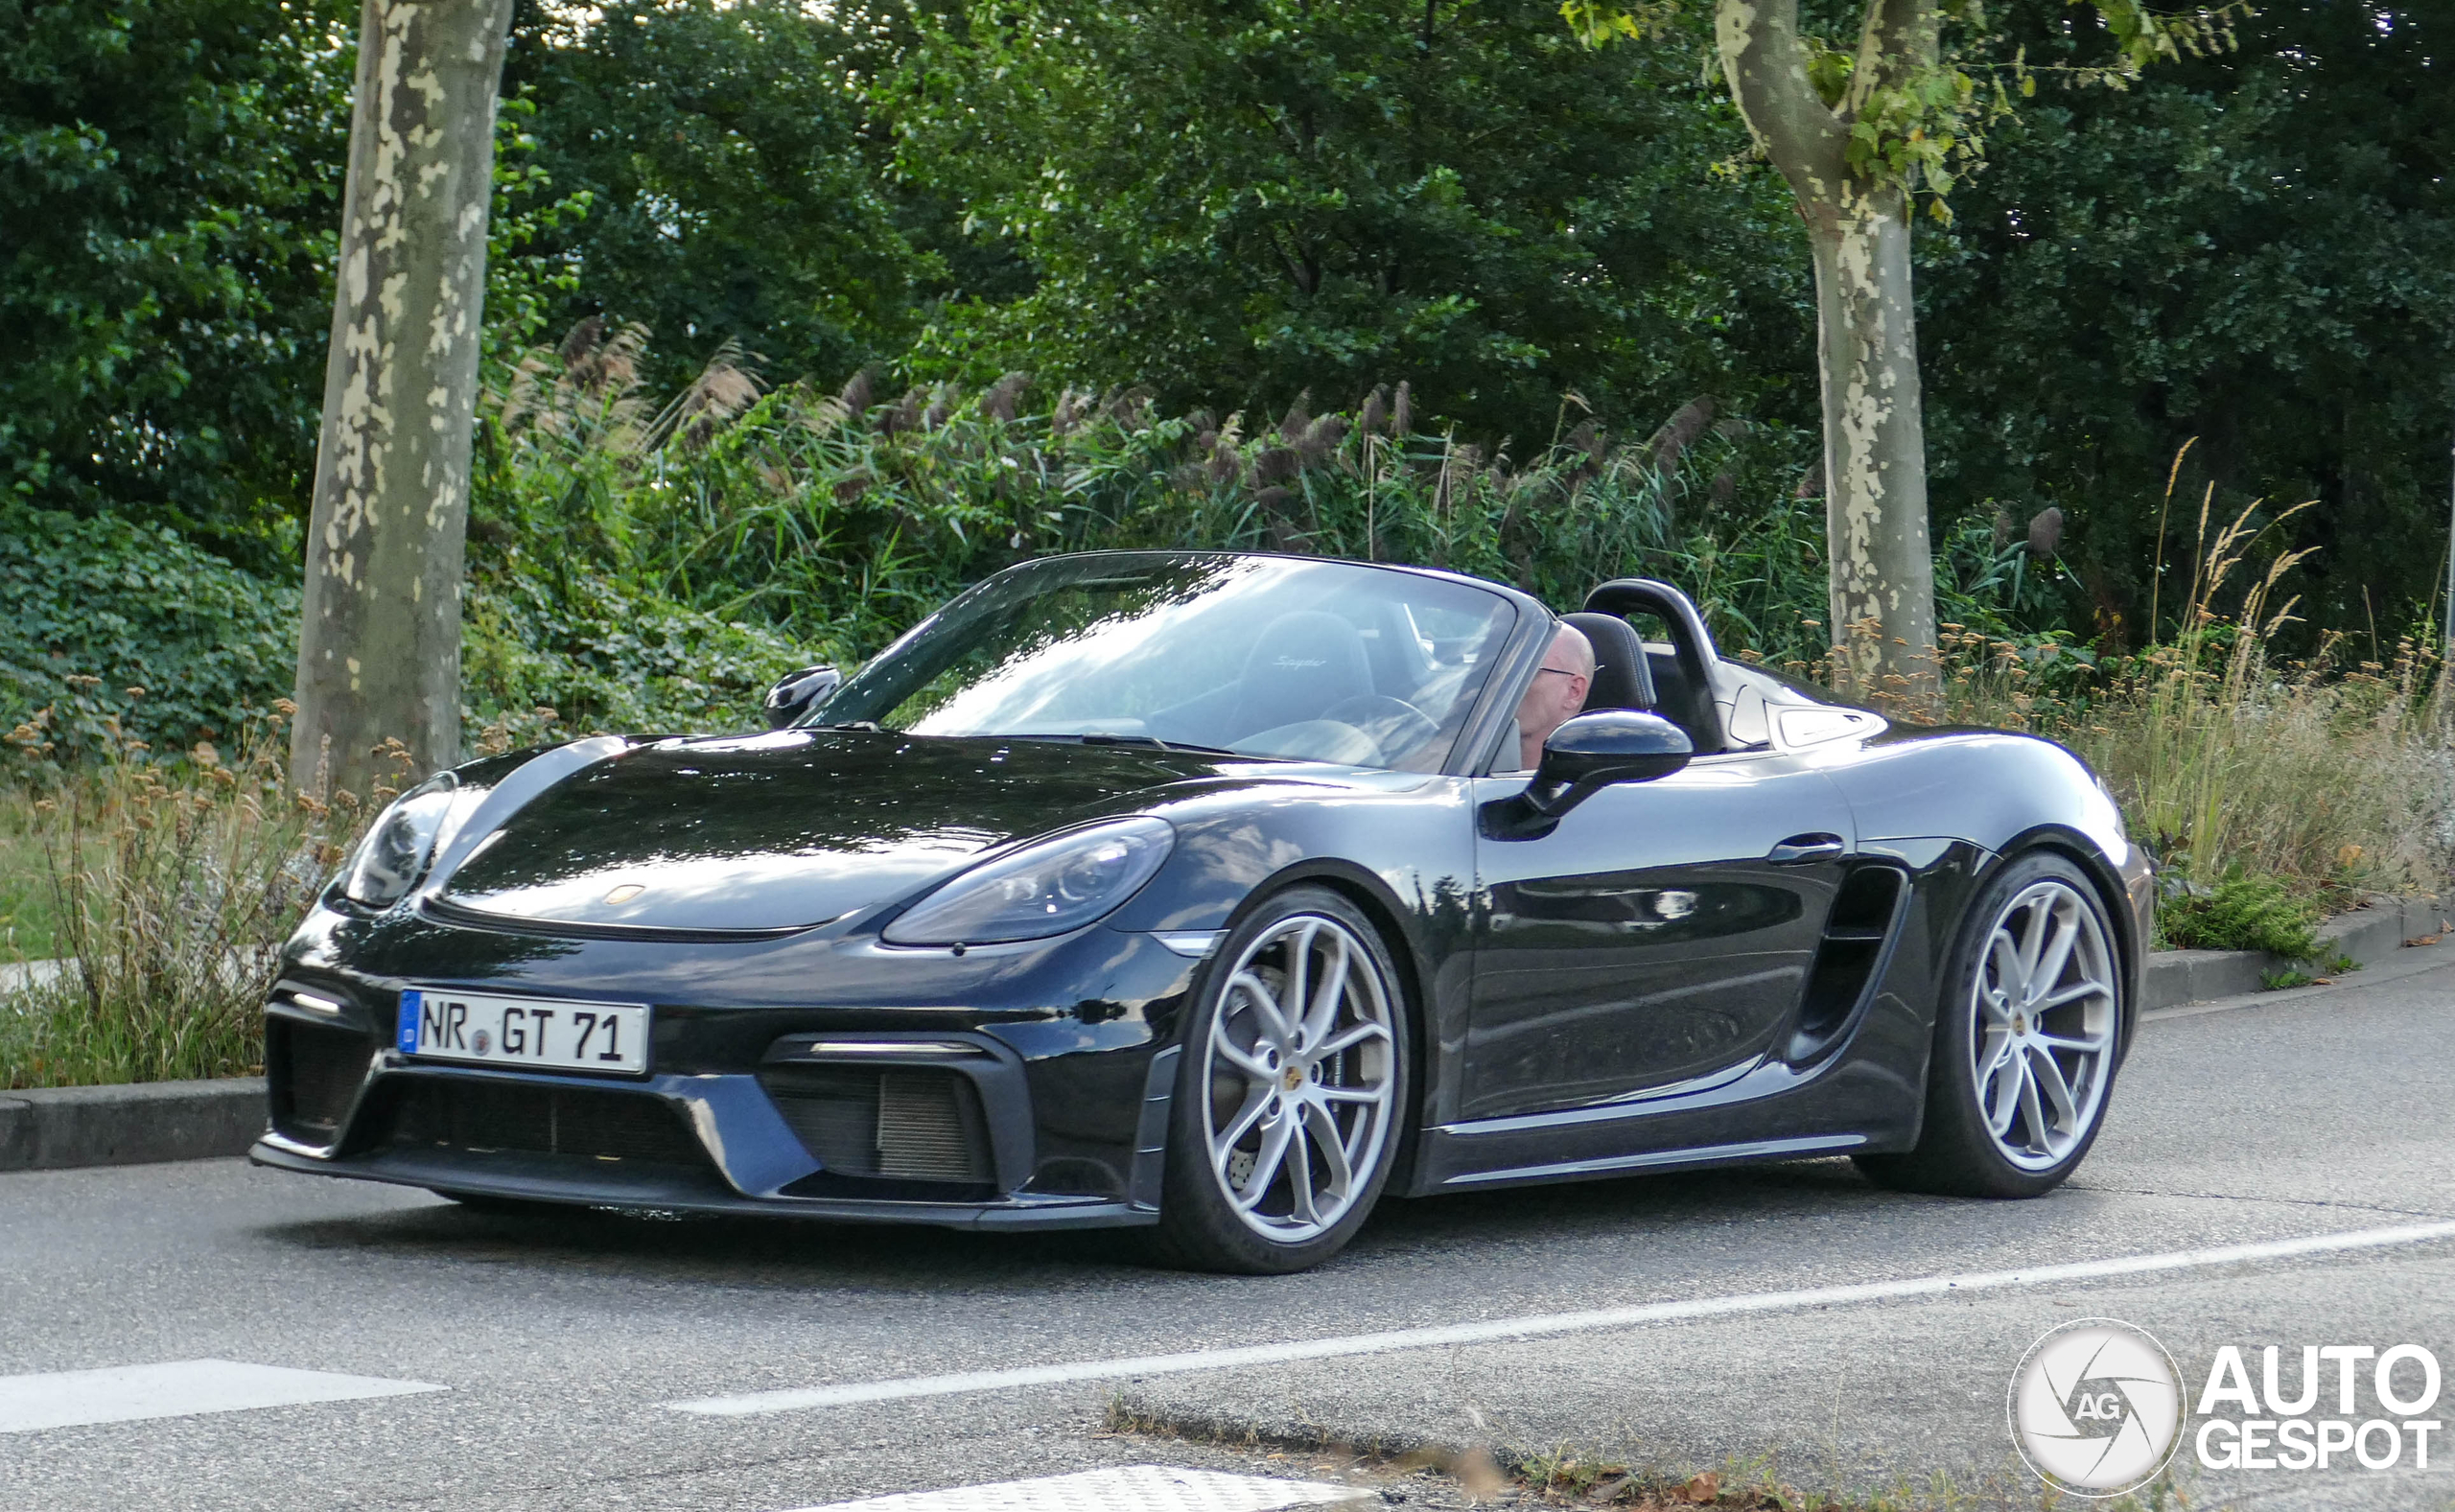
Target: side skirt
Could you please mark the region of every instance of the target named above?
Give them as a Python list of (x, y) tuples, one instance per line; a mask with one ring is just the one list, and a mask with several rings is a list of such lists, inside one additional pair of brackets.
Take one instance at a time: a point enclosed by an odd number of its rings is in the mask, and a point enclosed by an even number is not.
[(1893, 1148), (1915, 1133), (1917, 1088), (1888, 1058), (1845, 1052), (1806, 1069), (1776, 1060), (1760, 1062), (1735, 1078), (1667, 1098), (1450, 1124), (1422, 1130), (1410, 1196), (1755, 1161), (1781, 1160)]
[(1446, 1177), (1439, 1190), (1460, 1191), (1490, 1186), (1521, 1185), (1597, 1178), (1640, 1172), (1681, 1170), (1728, 1164), (1800, 1158), (1839, 1153), (1864, 1147), (1868, 1141), (1864, 1135), (1848, 1134), (1788, 1138), (1652, 1151), (1502, 1169), (1464, 1172)]

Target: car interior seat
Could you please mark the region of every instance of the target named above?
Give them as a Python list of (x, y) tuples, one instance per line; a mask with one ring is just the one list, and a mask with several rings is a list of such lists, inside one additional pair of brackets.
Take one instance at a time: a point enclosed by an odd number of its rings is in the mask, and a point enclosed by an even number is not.
[[(1697, 717), (1700, 690), (1693, 687), (1673, 647), (1648, 647), (1648, 659), (1658, 700), (1656, 711), (1688, 733), (1699, 752), (1709, 749), (1699, 732), (1703, 727)], [(1708, 693), (1703, 695), (1705, 709), (1713, 707)]]
[(1564, 622), (1582, 632), (1596, 654), (1596, 668), (1582, 710), (1612, 709), (1654, 710), (1657, 701), (1652, 670), (1641, 641), (1633, 628), (1618, 616), (1594, 612), (1580, 612), (1563, 616)]
[(1433, 661), (1403, 603), (1393, 598), (1381, 600), (1368, 606), (1370, 621), (1364, 629), (1365, 648), (1377, 693), (1408, 701), (1417, 696), (1436, 672)]

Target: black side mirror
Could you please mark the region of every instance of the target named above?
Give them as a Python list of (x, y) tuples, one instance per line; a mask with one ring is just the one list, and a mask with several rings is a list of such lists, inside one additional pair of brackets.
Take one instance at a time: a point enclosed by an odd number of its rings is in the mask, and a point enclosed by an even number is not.
[(1685, 731), (1656, 713), (1611, 709), (1579, 715), (1561, 724), (1548, 738), (1533, 780), (1523, 793), (1484, 804), (1481, 823), (1487, 839), (1527, 841), (1551, 833), (1562, 815), (1602, 786), (1654, 779), (1685, 768), (1695, 750)]
[(1531, 793), (1546, 810), (1557, 810), (1568, 794), (1582, 794), (1600, 786), (1655, 779), (1685, 768), (1695, 750), (1686, 733), (1660, 714), (1625, 709), (1610, 709), (1577, 715), (1557, 727), (1546, 740)]
[(792, 725), (819, 707), (840, 687), (844, 681), (843, 675), (832, 665), (815, 665), (793, 672), (773, 686), (765, 698), (764, 709), (769, 728), (780, 729)]

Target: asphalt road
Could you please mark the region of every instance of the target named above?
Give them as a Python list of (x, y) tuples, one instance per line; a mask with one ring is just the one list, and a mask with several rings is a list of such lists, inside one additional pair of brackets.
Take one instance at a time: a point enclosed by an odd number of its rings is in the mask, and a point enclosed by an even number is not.
[[(2046, 1200), (1995, 1204), (1894, 1197), (1834, 1161), (1388, 1204), (1343, 1261), (1305, 1277), (1223, 1280), (1137, 1268), (1103, 1235), (1013, 1238), (738, 1222), (484, 1217), (412, 1192), (292, 1176), (228, 1162), (0, 1175), (0, 1427), (12, 1377), (211, 1359), (442, 1387), (407, 1394), (0, 1433), (0, 1508), (661, 1508), (767, 1512), (893, 1493), (1149, 1461), (1305, 1476), (1318, 1460), (1102, 1431), (1112, 1401), (1157, 1419), (1322, 1437), (1579, 1450), (1674, 1472), (1776, 1459), (1781, 1478), (1810, 1489), (1952, 1480), (2039, 1504), (2004, 1429), (2005, 1385), (2030, 1341), (2062, 1321), (2110, 1315), (2154, 1332), (2195, 1394), (2219, 1346), (2284, 1345), (2289, 1387), (2301, 1345), (2424, 1345), (2455, 1375), (2455, 1238), (2211, 1262), (2197, 1251), (2455, 1221), (2455, 945), (2416, 948), (2340, 985), (2156, 1018), (2142, 1028), (2100, 1145), (2077, 1180)], [(2455, 1445), (2440, 1434), (2429, 1468), (2231, 1471), (2182, 1471), (2196, 1506), (2455, 1508)], [(1354, 1338), (1531, 1317), (1550, 1333), (1461, 1342)], [(1341, 1353), (1218, 1365), (1201, 1350), (1279, 1350), (1330, 1338)], [(2052, 1268), (2180, 1255), (2158, 1268), (2076, 1277)], [(1684, 1302), (1692, 1315), (1569, 1319), (1559, 1315)], [(1067, 1363), (1066, 1380), (1002, 1384), (997, 1374)], [(1412, 1479), (1386, 1485), (1416, 1506), (1455, 1495)], [(833, 1386), (838, 1401), (805, 1407), (763, 1394)], [(1832, 1289), (1911, 1282), (1876, 1301)]]

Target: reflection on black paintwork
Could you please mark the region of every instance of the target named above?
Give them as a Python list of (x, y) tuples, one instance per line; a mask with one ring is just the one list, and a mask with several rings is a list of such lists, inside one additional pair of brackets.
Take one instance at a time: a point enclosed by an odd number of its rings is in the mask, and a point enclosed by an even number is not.
[(1761, 1054), (1794, 1017), (1841, 867), (1836, 857), (1807, 864), (1773, 864), (1767, 854), (1792, 836), (1846, 825), (1846, 808), (1829, 779), (1789, 756), (1713, 759), (1654, 781), (1605, 788), (1565, 816), (1554, 833), (1529, 841), (1486, 841), (1478, 848), (1491, 904), (1476, 976), (1468, 1089), (1461, 1104), (1466, 1118), (1524, 1115), (1639, 1093), (1718, 1072)]
[(491, 914), (562, 922), (663, 928), (756, 930), (811, 925), (901, 895), (996, 845), (1105, 812), (1125, 798), (1214, 773), (1214, 759), (1180, 754), (1016, 741), (919, 739), (882, 733), (794, 731), (738, 739), (663, 742), (592, 767), (527, 805), (502, 836), (448, 881), (446, 900)]
[(345, 967), (356, 972), (431, 980), (480, 981), (516, 975), (522, 969), (568, 958), (582, 950), (577, 942), (531, 935), (449, 928), (404, 911), (373, 919), (318, 908), (304, 921), (285, 949), (285, 964), (321, 969)]
[(1641, 931), (1657, 942), (1712, 940), (1787, 924), (1799, 918), (1804, 908), (1800, 896), (1789, 890), (1738, 882), (1664, 887), (1638, 873), (1563, 879), (1536, 878), (1495, 888), (1492, 931), (1498, 949), (1538, 949), (1551, 939), (1569, 944), (1595, 934)]

